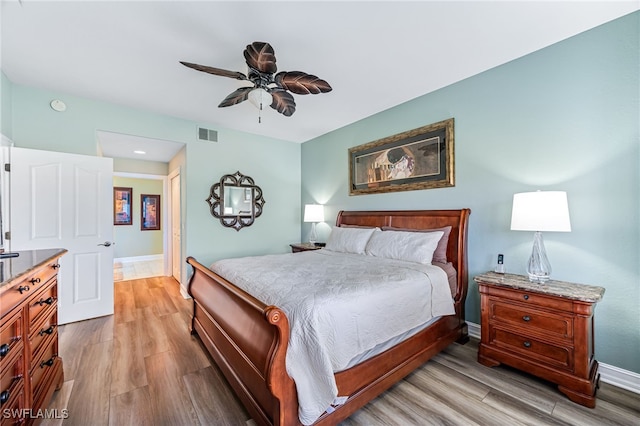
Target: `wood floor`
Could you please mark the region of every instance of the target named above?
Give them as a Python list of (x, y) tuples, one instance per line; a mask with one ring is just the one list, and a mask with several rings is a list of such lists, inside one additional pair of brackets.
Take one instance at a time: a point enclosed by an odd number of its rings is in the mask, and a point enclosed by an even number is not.
[[(117, 425), (191, 426), (204, 425), (245, 425), (249, 418), (196, 337), (192, 337), (188, 331), (191, 303), (180, 296), (177, 283), (171, 278), (157, 277), (115, 283), (115, 315), (66, 325), (60, 327), (60, 353), (64, 361), (65, 383), (55, 395), (49, 409), (68, 409), (68, 419), (45, 420), (44, 425), (84, 426)], [(589, 409), (570, 402), (550, 384), (505, 367), (488, 368), (476, 363), (477, 340), (465, 345), (453, 345), (342, 423), (346, 426), (415, 425), (640, 425), (640, 396), (601, 382), (596, 409)]]

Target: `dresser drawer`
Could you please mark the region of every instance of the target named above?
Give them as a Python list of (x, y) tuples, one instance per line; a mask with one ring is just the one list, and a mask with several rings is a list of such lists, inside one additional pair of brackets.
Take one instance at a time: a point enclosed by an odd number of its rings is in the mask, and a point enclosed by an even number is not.
[(41, 320), (43, 315), (46, 315), (49, 308), (57, 306), (57, 280), (53, 280), (42, 292), (29, 301), (29, 336), (35, 331), (34, 326)]
[(59, 362), (57, 351), (58, 350), (57, 331), (52, 334), (52, 338), (48, 336), (42, 346), (42, 350), (38, 350), (38, 358), (33, 358), (31, 366), (31, 389), (33, 390), (34, 400), (42, 385), (46, 384), (49, 378), (53, 373), (55, 368)]
[(21, 416), (25, 413), (22, 411), (25, 407), (24, 380), (21, 378), (18, 383), (15, 390), (11, 395), (10, 399), (6, 401), (6, 403), (2, 404), (0, 413), (0, 426), (8, 426), (21, 425), (25, 423), (25, 419)]
[(53, 307), (47, 310), (43, 320), (38, 323), (37, 326), (33, 327), (32, 334), (29, 336), (32, 355), (32, 359), (38, 359), (40, 351), (44, 350), (43, 344), (49, 336), (57, 332), (57, 309)]
[(2, 325), (0, 329), (0, 370), (4, 370), (5, 364), (10, 362), (13, 358), (21, 353), (23, 347), (22, 310), (16, 310)]
[(0, 294), (0, 298), (1, 316), (4, 322), (5, 315), (10, 314), (13, 309), (21, 303), (33, 293), (30, 287), (25, 285), (21, 280), (20, 282), (14, 284)]
[(5, 409), (5, 405), (10, 404), (13, 398), (21, 392), (23, 392), (23, 375), (23, 357), (19, 356), (13, 361), (7, 365), (5, 367), (0, 374), (0, 388), (1, 400), (5, 400), (5, 401), (0, 408)]
[(540, 333), (545, 336), (571, 340), (573, 337), (573, 317), (569, 315), (563, 315), (535, 309), (535, 308), (512, 303), (503, 303), (498, 300), (490, 299), (489, 303), (490, 311), (490, 321), (497, 323), (508, 324), (517, 327), (521, 333), (527, 336), (529, 332)]
[(544, 342), (504, 330), (497, 328), (493, 328), (491, 332), (490, 340), (489, 344), (522, 356), (526, 359), (550, 366), (556, 369), (561, 369), (569, 371), (573, 371), (573, 348), (568, 346), (558, 346)]

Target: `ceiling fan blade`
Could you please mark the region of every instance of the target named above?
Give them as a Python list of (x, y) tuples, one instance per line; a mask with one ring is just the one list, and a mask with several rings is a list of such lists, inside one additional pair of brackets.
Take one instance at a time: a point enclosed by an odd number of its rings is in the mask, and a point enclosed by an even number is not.
[(321, 79), (316, 76), (299, 71), (294, 71), (290, 72), (281, 72), (276, 75), (274, 79), (276, 83), (284, 89), (297, 94), (314, 94), (330, 92), (332, 88), (326, 81)]
[(231, 71), (213, 67), (200, 65), (192, 63), (180, 61), (180, 63), (187, 67), (200, 71), (215, 75), (221, 76), (228, 77), (240, 80), (248, 80), (247, 76), (241, 72)]
[(296, 105), (293, 96), (289, 93), (283, 90), (279, 89), (273, 89), (270, 91), (273, 100), (270, 106), (277, 111), (282, 114), (288, 117), (294, 113), (296, 109)]
[(225, 107), (235, 105), (244, 101), (248, 99), (248, 93), (254, 89), (254, 87), (243, 87), (236, 90), (227, 96), (217, 107)]
[(264, 73), (272, 74), (276, 72), (277, 70), (275, 54), (274, 50), (269, 43), (261, 42), (253, 42), (252, 44), (248, 45), (244, 51), (244, 57), (249, 67)]

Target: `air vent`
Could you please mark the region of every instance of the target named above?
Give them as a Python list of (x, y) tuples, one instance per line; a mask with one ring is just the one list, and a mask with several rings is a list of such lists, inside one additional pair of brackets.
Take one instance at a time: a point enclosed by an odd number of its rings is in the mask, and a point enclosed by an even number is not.
[(205, 141), (217, 142), (218, 141), (217, 136), (217, 132), (218, 131), (209, 129), (198, 127), (198, 140)]

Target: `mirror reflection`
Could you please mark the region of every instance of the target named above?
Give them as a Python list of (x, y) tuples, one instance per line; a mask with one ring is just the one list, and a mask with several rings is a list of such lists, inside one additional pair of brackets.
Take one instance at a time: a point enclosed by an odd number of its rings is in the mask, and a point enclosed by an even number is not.
[(251, 216), (253, 209), (253, 188), (243, 187), (237, 187), (226, 185), (224, 187), (223, 199), (224, 201), (224, 208), (223, 212), (225, 216), (229, 215), (234, 216), (238, 215), (243, 216)]

